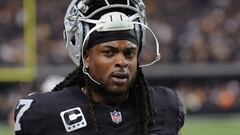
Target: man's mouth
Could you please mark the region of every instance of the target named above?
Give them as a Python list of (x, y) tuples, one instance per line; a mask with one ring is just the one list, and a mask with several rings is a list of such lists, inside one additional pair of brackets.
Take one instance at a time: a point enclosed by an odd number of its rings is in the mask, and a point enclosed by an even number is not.
[(127, 82), (129, 78), (129, 74), (126, 72), (115, 72), (112, 74), (112, 78), (113, 82), (120, 85), (126, 83)]

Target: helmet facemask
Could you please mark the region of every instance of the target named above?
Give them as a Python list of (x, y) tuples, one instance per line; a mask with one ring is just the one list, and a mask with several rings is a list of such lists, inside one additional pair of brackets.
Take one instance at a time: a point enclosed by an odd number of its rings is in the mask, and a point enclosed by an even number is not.
[(83, 66), (83, 72), (87, 75), (92, 79), (88, 73), (85, 68), (83, 56), (84, 51), (87, 47), (89, 38), (93, 32), (110, 32), (131, 30), (135, 32), (135, 35), (137, 39), (138, 45), (140, 51), (144, 44), (146, 36), (146, 30), (148, 29), (155, 38), (156, 46), (156, 57), (154, 61), (148, 64), (139, 66), (142, 67), (151, 65), (161, 59), (160, 58), (159, 47), (157, 39), (155, 35), (149, 27), (147, 26), (146, 21), (144, 5), (142, 0), (118, 0), (120, 1), (112, 0), (99, 0), (98, 2), (89, 0), (73, 0), (69, 6), (64, 19), (64, 24), (65, 28), (64, 33), (64, 37), (67, 49), (70, 57), (77, 66), (81, 65), (80, 64), (80, 60), (82, 60)]

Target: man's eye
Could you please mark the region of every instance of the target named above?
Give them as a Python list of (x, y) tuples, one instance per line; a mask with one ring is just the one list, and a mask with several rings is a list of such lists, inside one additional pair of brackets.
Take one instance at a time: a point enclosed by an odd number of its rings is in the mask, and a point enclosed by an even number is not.
[(104, 51), (104, 55), (109, 56), (111, 56), (115, 53), (111, 50), (107, 50), (109, 51)]
[(128, 50), (130, 51), (126, 51), (125, 54), (128, 58), (131, 58), (135, 56), (136, 54), (136, 52), (134, 51)]

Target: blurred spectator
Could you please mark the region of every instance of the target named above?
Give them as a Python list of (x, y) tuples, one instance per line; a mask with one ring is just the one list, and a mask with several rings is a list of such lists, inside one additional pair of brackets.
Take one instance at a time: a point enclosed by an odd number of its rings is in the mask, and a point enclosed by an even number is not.
[[(166, 1), (148, 0), (146, 3), (149, 22), (149, 26), (153, 29), (160, 42), (160, 50), (163, 56), (162, 63), (228, 63), (240, 61), (240, 54), (238, 53), (240, 50), (240, 11), (238, 6), (240, 1), (226, 0), (176, 0)], [(66, 6), (69, 1), (60, 2), (56, 0), (46, 1), (48, 0), (37, 1), (37, 47), (38, 63), (44, 65), (69, 64), (67, 53), (59, 53), (58, 56), (60, 56), (59, 60), (50, 60), (52, 54), (56, 54), (56, 50), (64, 50), (64, 44), (62, 34), (64, 13), (67, 7)], [(1, 1), (0, 16), (0, 38), (0, 48), (5, 48), (13, 41), (23, 36), (23, 16), (22, 1), (11, 0), (7, 1)], [(1, 54), (0, 59), (0, 66), (5, 65), (10, 65), (14, 64), (19, 65), (19, 61), (14, 61), (5, 58)], [(152, 51), (149, 51), (146, 59), (150, 59), (154, 57)], [(148, 41), (148, 44), (153, 44), (153, 41)], [(14, 49), (14, 47), (9, 47), (7, 48)], [(13, 57), (19, 57), (18, 55)]]
[(190, 81), (180, 81), (178, 85), (176, 85), (175, 89), (176, 89), (183, 102), (183, 103), (190, 112), (197, 112), (201, 110), (205, 110), (205, 112), (209, 112), (206, 110), (206, 106), (208, 109), (208, 106), (212, 106), (220, 111), (225, 111), (229, 110), (233, 108), (237, 108), (239, 107), (240, 99), (239, 100), (240, 94), (240, 82), (236, 80), (231, 80), (223, 81), (219, 80), (215, 81), (208, 80), (204, 81), (204, 84)]

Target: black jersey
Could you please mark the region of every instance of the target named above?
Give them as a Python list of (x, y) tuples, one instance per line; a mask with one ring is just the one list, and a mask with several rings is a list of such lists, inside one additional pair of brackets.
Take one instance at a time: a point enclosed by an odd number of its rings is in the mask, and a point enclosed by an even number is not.
[[(88, 105), (88, 100), (85, 94), (80, 89), (77, 85), (73, 87), (69, 87), (57, 92), (50, 92), (42, 94), (34, 94), (20, 100), (15, 111), (15, 134), (18, 135), (95, 135), (99, 134), (104, 135), (136, 135), (138, 122), (140, 122), (135, 111), (134, 102), (127, 101), (117, 107), (113, 107), (98, 103), (94, 104), (99, 132), (97, 132), (94, 125)], [(184, 113), (182, 105), (175, 92), (169, 89), (160, 87), (149, 87), (151, 101), (155, 111), (153, 125), (149, 129), (149, 135), (177, 135), (178, 130), (181, 128), (184, 122)]]

